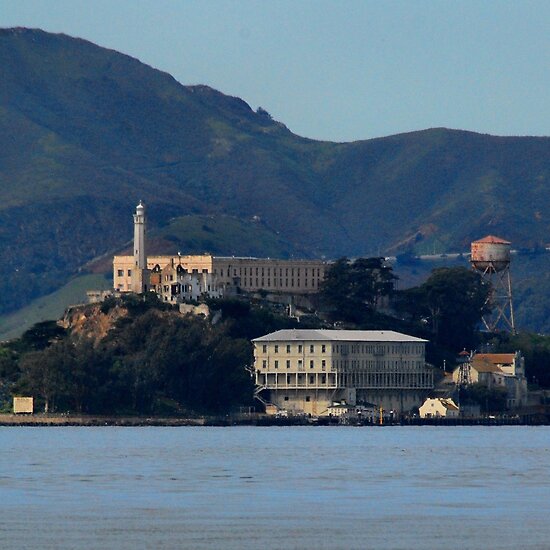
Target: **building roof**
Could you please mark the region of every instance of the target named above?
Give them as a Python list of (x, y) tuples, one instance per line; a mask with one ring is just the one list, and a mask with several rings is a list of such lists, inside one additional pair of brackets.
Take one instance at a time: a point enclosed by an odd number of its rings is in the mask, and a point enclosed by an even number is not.
[(436, 397), (434, 398), (427, 398), (424, 402), (422, 406), (423, 406), (431, 401), (439, 402), (441, 405), (447, 409), (459, 411), (459, 407), (455, 404), (452, 398), (444, 398)]
[(474, 241), (474, 243), (479, 243), (498, 244), (511, 244), (510, 242), (498, 237), (491, 235), (489, 235), (481, 239)]
[(293, 329), (283, 329), (252, 340), (255, 342), (304, 341), (338, 341), (361, 342), (404, 342), (408, 343), (417, 342), (428, 342), (426, 340), (393, 331), (357, 330)]
[(508, 353), (490, 354), (491, 353), (483, 354), (479, 353), (474, 355), (473, 360), (474, 364), (481, 362), (488, 364), (498, 365), (505, 364), (511, 364), (515, 361), (516, 354), (512, 353)]
[(490, 372), (497, 373), (501, 373), (503, 372), (498, 365), (493, 364), (489, 362), (477, 361), (479, 362), (473, 361), (472, 364), (472, 368), (476, 370), (479, 373), (485, 373)]

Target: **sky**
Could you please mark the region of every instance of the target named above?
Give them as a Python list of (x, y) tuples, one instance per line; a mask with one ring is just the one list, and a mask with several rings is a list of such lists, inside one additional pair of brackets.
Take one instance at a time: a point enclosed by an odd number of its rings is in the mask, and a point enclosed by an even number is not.
[(310, 138), (334, 141), (352, 141), (435, 127), (446, 127), (499, 135), (550, 135), (550, 0), (446, 0), (432, 1), (410, 0), (257, 0), (0, 0), (0, 27), (24, 26), (77, 36), (136, 57), (143, 62), (173, 75), (181, 84), (206, 84), (227, 94), (241, 97), (254, 109), (261, 106), (295, 133)]

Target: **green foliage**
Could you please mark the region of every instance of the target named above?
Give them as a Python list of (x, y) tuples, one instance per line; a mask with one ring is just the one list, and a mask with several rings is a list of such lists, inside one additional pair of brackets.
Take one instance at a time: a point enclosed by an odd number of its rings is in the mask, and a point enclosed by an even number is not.
[(56, 341), (62, 339), (65, 334), (65, 329), (59, 326), (56, 321), (45, 321), (36, 324), (25, 332), (21, 338), (21, 346), (23, 349), (42, 350), (48, 347)]
[[(512, 240), (515, 246), (530, 246), (547, 241), (548, 228), (544, 213), (549, 211), (550, 146), (548, 138), (503, 138), (442, 129), (434, 129), (348, 144), (310, 141), (294, 135), (261, 110), (256, 113), (244, 102), (204, 86), (182, 86), (171, 77), (131, 58), (64, 35), (24, 29), (0, 29), (0, 178), (2, 185), (0, 191), (0, 264), (3, 268), (0, 313), (11, 311), (61, 286), (89, 260), (123, 246), (131, 237), (131, 210), (140, 198), (147, 202), (152, 226), (177, 216), (221, 214), (249, 219), (259, 215), (262, 228), (277, 234), (278, 240), (250, 226), (247, 237), (258, 232), (277, 254), (298, 252), (311, 256), (358, 255), (382, 250), (461, 249), (472, 239), (493, 231)], [(205, 222), (198, 224), (198, 240), (186, 240), (176, 231), (169, 231), (179, 246), (216, 248), (222, 242), (225, 254), (240, 250), (239, 240), (224, 240), (224, 232), (207, 222), (212, 232), (201, 230)], [(243, 234), (241, 229), (233, 228), (233, 235)]]
[(86, 291), (91, 289), (104, 290), (112, 288), (112, 272), (108, 273), (111, 280), (107, 280), (103, 274), (90, 274), (80, 275), (70, 281), (64, 286), (49, 295), (40, 297), (27, 306), (11, 314), (0, 315), (0, 341), (20, 337), (24, 332), (35, 324), (47, 320), (60, 318), (69, 305), (82, 304), (87, 302)]
[(504, 333), (497, 334), (490, 339), (491, 351), (498, 353), (514, 353), (520, 350), (525, 360), (526, 377), (529, 383), (539, 385), (545, 388), (550, 388), (550, 337), (531, 333), (521, 332), (515, 335)]
[(358, 323), (365, 323), (369, 320), (377, 309), (377, 305), (381, 298), (392, 296), (395, 278), (391, 267), (385, 264), (383, 258), (360, 258), (352, 262), (346, 258), (341, 258), (332, 264), (327, 273), (320, 289), (321, 296), (332, 310), (334, 319)]
[(477, 341), (476, 329), (480, 322), (489, 292), (489, 287), (482, 279), (479, 274), (463, 267), (441, 268), (433, 270), (431, 275), (422, 285), (400, 292), (396, 301), (396, 308), (408, 317), (410, 321), (418, 325), (424, 325), (431, 332), (436, 343), (441, 346), (450, 350), (459, 351), (465, 348), (474, 348)]
[(238, 300), (218, 300), (210, 304), (223, 311), (223, 320), (214, 326), (208, 320), (192, 315), (182, 316), (151, 295), (115, 298), (102, 313), (117, 307), (128, 309), (128, 315), (120, 318), (111, 331), (98, 343), (79, 333), (58, 333), (52, 324), (41, 324), (28, 331), (21, 340), (13, 342), (12, 347), (20, 350), (20, 356), (10, 348), (0, 348), (0, 397), (3, 386), (5, 396), (16, 391), (35, 396), (38, 404), (50, 412), (67, 411), (101, 414), (126, 413), (154, 414), (161, 411), (174, 413), (226, 413), (237, 407), (253, 405), (253, 381), (247, 369), (253, 362), (251, 339), (270, 331), (296, 325), (295, 321), (280, 317), (269, 311)]
[(505, 389), (501, 388), (496, 388), (490, 389), (486, 386), (482, 384), (473, 384), (460, 390), (460, 401), (462, 404), (467, 403), (479, 405), (481, 412), (485, 414), (496, 413), (502, 413), (506, 411), (507, 393)]

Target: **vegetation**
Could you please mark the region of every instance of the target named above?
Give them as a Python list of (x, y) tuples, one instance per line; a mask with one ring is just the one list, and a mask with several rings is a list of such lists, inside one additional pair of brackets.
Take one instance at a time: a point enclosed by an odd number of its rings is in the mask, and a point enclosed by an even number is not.
[(506, 333), (501, 333), (491, 336), (488, 343), (490, 347), (491, 351), (503, 353), (513, 353), (519, 349), (525, 358), (526, 376), (529, 384), (533, 387), (540, 386), (546, 388), (550, 388), (550, 336), (546, 336), (524, 332), (513, 335)]
[(497, 414), (506, 412), (507, 408), (507, 391), (503, 388), (494, 388), (490, 389), (482, 384), (477, 383), (460, 389), (460, 404), (472, 404), (479, 405), (481, 414)]
[(435, 269), (427, 280), (419, 286), (403, 291), (399, 295), (397, 303), (398, 310), (406, 314), (409, 320), (418, 325), (425, 325), (429, 328), (435, 342), (445, 348), (456, 351), (466, 348), (473, 349), (478, 341), (478, 336), (476, 330), (483, 314), (489, 311), (485, 305), (490, 291), (489, 287), (477, 273), (462, 267)]
[(68, 306), (87, 302), (86, 291), (91, 289), (104, 290), (112, 288), (112, 275), (107, 278), (101, 274), (84, 274), (72, 279), (65, 285), (51, 294), (41, 297), (17, 311), (0, 317), (0, 341), (7, 340), (21, 336), (24, 332), (35, 324), (43, 321), (60, 318)]
[(384, 263), (383, 258), (359, 258), (352, 262), (346, 258), (342, 258), (332, 264), (326, 275), (321, 287), (321, 294), (331, 311), (334, 320), (351, 322), (360, 324), (368, 321), (376, 311), (382, 298), (392, 296), (396, 277), (393, 273), (392, 268)]
[(550, 162), (549, 138), (503, 138), (437, 129), (346, 144), (313, 141), (297, 137), (261, 109), (255, 112), (244, 102), (204, 86), (182, 86), (168, 75), (123, 55), (71, 37), (24, 29), (0, 30), (0, 220), (0, 264), (2, 268), (0, 313), (11, 311), (62, 286), (90, 259), (124, 245), (131, 237), (130, 211), (140, 198), (147, 202), (152, 225), (165, 225), (170, 218), (192, 215), (237, 216), (249, 220), (256, 216), (279, 237), (285, 251), (315, 256), (360, 255), (388, 249), (403, 252), (463, 250), (471, 239), (493, 231), (509, 239), (519, 248), (546, 243), (549, 229), (544, 213), (550, 209), (547, 187)]
[[(95, 324), (74, 326), (67, 331), (52, 321), (35, 324), (18, 339), (0, 346), (0, 407), (5, 407), (15, 393), (34, 395), (38, 406), (49, 412), (70, 412), (99, 414), (225, 414), (238, 407), (253, 405), (253, 379), (250, 371), (253, 361), (251, 339), (284, 328), (320, 328), (327, 325), (315, 314), (300, 322), (276, 313), (261, 303), (234, 299), (213, 299), (208, 302), (211, 312), (221, 312), (208, 319), (191, 315), (183, 316), (152, 294), (140, 296), (131, 294), (106, 300), (100, 305), (85, 306), (78, 318), (93, 319), (102, 316), (111, 323), (111, 330), (99, 337)], [(341, 259), (332, 266), (321, 289), (320, 301), (332, 322), (351, 328), (396, 330), (428, 339), (427, 360), (441, 366), (443, 357), (451, 361), (462, 347), (476, 348), (484, 339), (476, 331), (488, 290), (479, 275), (462, 267), (436, 269), (424, 284), (404, 291), (394, 291), (395, 274), (380, 258), (360, 258), (353, 261)], [(550, 388), (550, 337), (522, 334), (515, 336), (498, 334), (483, 342), (497, 352), (523, 351), (529, 381)], [(479, 404), (484, 413), (506, 410), (505, 393), (475, 386), (461, 390), (461, 402)], [(390, 302), (396, 309), (391, 316)]]
[(61, 330), (54, 322), (37, 324), (20, 339), (0, 347), (0, 398), (7, 400), (14, 392), (36, 396), (39, 406), (50, 412), (68, 411), (101, 414), (186, 414), (199, 413), (224, 414), (239, 406), (252, 406), (253, 380), (248, 369), (253, 361), (250, 339), (270, 331), (296, 325), (294, 321), (235, 300), (219, 300), (211, 305), (223, 311), (222, 321), (214, 325), (207, 319), (195, 316), (182, 316), (150, 294), (143, 298), (132, 296), (107, 301), (99, 309), (96, 305), (96, 314), (106, 315), (121, 307), (128, 313), (118, 319), (113, 329), (102, 339), (95, 341), (91, 333)]

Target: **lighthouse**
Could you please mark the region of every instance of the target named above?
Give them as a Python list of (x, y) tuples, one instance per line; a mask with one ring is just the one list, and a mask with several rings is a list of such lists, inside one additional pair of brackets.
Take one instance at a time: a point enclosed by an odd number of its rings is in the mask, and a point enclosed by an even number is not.
[(147, 267), (147, 261), (145, 245), (145, 229), (146, 223), (145, 208), (141, 201), (140, 201), (136, 208), (134, 216), (134, 264), (132, 270), (132, 288), (133, 292), (140, 293), (146, 292), (148, 289), (149, 273)]

